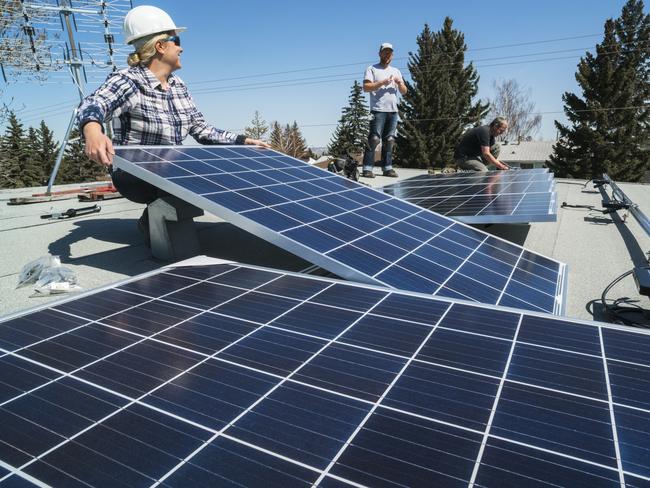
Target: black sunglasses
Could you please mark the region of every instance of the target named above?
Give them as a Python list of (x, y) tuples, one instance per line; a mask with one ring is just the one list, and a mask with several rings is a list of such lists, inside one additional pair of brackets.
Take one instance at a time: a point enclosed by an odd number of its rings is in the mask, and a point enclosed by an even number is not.
[(180, 36), (177, 35), (168, 36), (168, 37), (164, 39), (161, 39), (161, 42), (174, 42), (175, 45), (180, 47), (181, 45), (181, 41)]

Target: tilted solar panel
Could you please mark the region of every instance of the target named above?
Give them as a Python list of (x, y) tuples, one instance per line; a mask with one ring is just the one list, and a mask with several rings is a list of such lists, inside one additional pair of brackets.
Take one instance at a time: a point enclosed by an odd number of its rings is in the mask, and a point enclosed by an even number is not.
[(502, 171), (462, 173), (458, 176), (450, 175), (424, 175), (411, 178), (383, 187), (385, 193), (468, 224), (493, 223), (522, 223), (552, 221), (557, 220), (557, 206), (554, 180), (552, 173), (528, 170)]
[(97, 292), (23, 315), (6, 318), (0, 328), (0, 486), (190, 487), (399, 486), (421, 487), (484, 486), (648, 487), (650, 480), (650, 389), (650, 335), (645, 331), (555, 317), (241, 265), (226, 263), (162, 269)]
[(198, 207), (210, 212), (343, 278), (407, 290), (555, 313), (563, 313), (565, 286), (565, 265), (411, 204), (274, 151), (240, 146), (157, 147), (143, 146), (116, 148), (115, 165)]

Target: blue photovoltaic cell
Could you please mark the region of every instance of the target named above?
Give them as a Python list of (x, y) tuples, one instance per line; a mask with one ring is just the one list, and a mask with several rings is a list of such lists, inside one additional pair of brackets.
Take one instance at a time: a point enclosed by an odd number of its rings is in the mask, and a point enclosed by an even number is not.
[(382, 412), (372, 416), (355, 438), (354, 445), (347, 448), (332, 470), (333, 473), (369, 486), (382, 486), (386, 479), (398, 481), (404, 486), (466, 486), (475, 463), (480, 443), (479, 435), (443, 425), (432, 425), (425, 420), (395, 412)]
[(621, 486), (618, 473), (592, 465), (587, 465), (581, 461), (568, 458), (561, 458), (555, 454), (532, 449), (521, 445), (515, 445), (496, 439), (490, 439), (484, 453), (482, 465), (477, 478), (477, 486), (533, 486), (537, 487), (548, 486), (560, 486), (586, 488), (608, 488)]
[(0, 486), (84, 486), (129, 487), (244, 486), (251, 487), (434, 486), (483, 487), (522, 486), (621, 487), (647, 488), (650, 481), (650, 352), (648, 331), (562, 319), (553, 316), (457, 302), (435, 297), (228, 263), (199, 266), (169, 267), (95, 293), (0, 322)]
[[(163, 147), (117, 148), (116, 166), (169, 192), (344, 278), (411, 291), (559, 314), (564, 310), (565, 266), (425, 209), (271, 150), (241, 146)], [(511, 192), (529, 191), (521, 201), (514, 201), (509, 193), (490, 203), (482, 204), (482, 215), (495, 214), (502, 199), (509, 205), (530, 213), (539, 207), (534, 191), (546, 191), (553, 185), (552, 174), (534, 171), (529, 174), (521, 172), (500, 173), (498, 185)], [(444, 191), (460, 191), (464, 198), (482, 184), (479, 178), (464, 177), (445, 181)]]
[(609, 365), (609, 374), (613, 400), (619, 403), (646, 409), (650, 408), (650, 400), (645, 393), (647, 390), (646, 385), (650, 385), (650, 369), (646, 368), (640, 368), (634, 363), (629, 364), (619, 363), (613, 363)]
[(1, 329), (0, 330), (0, 347), (6, 350), (14, 350), (77, 328), (87, 324), (88, 320), (67, 315), (54, 310), (45, 310), (16, 320)]
[(300, 385), (281, 386), (232, 426), (231, 435), (245, 441), (294, 459), (300, 459), (313, 466), (322, 469), (326, 468), (329, 463), (370, 410), (369, 404), (324, 392), (318, 392), (309, 387)]
[(610, 409), (607, 403), (587, 399), (572, 397), (564, 393), (537, 390), (529, 386), (519, 385), (506, 385), (501, 394), (498, 410), (494, 418), (491, 433), (498, 436), (516, 440), (533, 446), (552, 450), (606, 466), (616, 467), (616, 458), (610, 414)]
[[(13, 356), (7, 355), (0, 357), (0, 404), (4, 402), (45, 384), (57, 377), (57, 373), (43, 367), (17, 359)], [(4, 325), (0, 329), (5, 329)]]
[(614, 410), (617, 426), (619, 443), (622, 452), (623, 466), (627, 471), (638, 473), (650, 478), (650, 469), (648, 448), (650, 445), (650, 414), (646, 411), (640, 411), (617, 405)]
[(492, 171), (484, 173), (462, 173), (457, 176), (451, 175), (423, 175), (410, 178), (384, 187), (383, 191), (388, 194), (465, 223), (524, 223), (540, 221), (555, 221), (557, 212), (555, 185), (552, 172), (533, 170), (518, 170), (516, 171)]
[(191, 463), (186, 463), (165, 481), (164, 486), (183, 488), (190, 486), (211, 487), (221, 486), (228, 487), (251, 487), (255, 486), (281, 488), (290, 487), (310, 487), (318, 477), (318, 473), (303, 467), (258, 450), (253, 449), (242, 444), (222, 437), (212, 443), (193, 458)]
[[(607, 396), (604, 367), (602, 360), (598, 357), (580, 356), (563, 351), (542, 348), (520, 344), (515, 348), (510, 365), (508, 378), (514, 380), (551, 388), (556, 388), (560, 386), (562, 390), (580, 395), (585, 395), (606, 400)], [(573, 376), (565, 373), (570, 367), (577, 367), (581, 372), (580, 376)]]
[(236, 365), (210, 360), (200, 365), (177, 380), (169, 383), (143, 399), (144, 403), (216, 430), (221, 429), (243, 412), (278, 383), (278, 379)]

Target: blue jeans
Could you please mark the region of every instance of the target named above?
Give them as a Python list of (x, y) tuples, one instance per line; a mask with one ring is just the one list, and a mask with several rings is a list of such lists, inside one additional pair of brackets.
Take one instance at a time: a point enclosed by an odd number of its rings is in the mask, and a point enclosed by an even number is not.
[[(363, 171), (372, 171), (374, 166), (374, 155), (375, 149), (381, 139), (382, 142), (382, 152), (381, 159), (383, 170), (388, 171), (392, 169), (392, 149), (398, 121), (398, 112), (377, 112), (373, 111), (371, 120), (367, 146), (364, 154), (363, 167)], [(389, 141), (389, 136), (393, 140)]]

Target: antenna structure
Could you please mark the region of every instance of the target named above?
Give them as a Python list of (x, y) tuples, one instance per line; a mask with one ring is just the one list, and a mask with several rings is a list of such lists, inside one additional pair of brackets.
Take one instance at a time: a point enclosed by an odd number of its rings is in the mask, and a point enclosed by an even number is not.
[[(77, 89), (80, 99), (84, 99), (87, 83), (99, 83), (111, 72), (119, 69), (130, 51), (124, 44), (121, 33), (123, 18), (132, 7), (131, 0), (0, 0), (0, 75), (5, 83), (32, 81), (47, 83), (73, 82)], [(77, 115), (77, 106), (73, 112), (48, 183), (47, 193), (50, 193)]]

